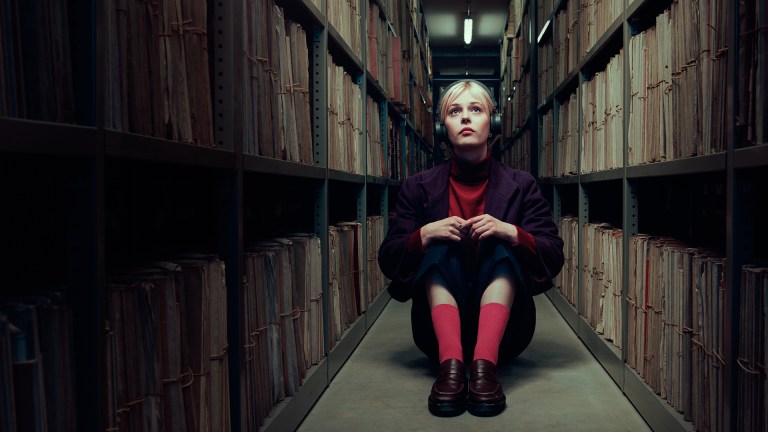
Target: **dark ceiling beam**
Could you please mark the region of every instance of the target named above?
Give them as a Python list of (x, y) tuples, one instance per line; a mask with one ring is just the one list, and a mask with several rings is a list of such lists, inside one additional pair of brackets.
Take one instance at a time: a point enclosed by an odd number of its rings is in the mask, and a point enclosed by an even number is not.
[(457, 49), (455, 50), (438, 50), (432, 49), (432, 58), (467, 58), (465, 57), (474, 58), (490, 58), (494, 57), (498, 58), (500, 55), (500, 50), (495, 51), (489, 50), (487, 51), (474, 49), (466, 50)]
[[(462, 74), (460, 75), (449, 75), (432, 79), (434, 85), (451, 83), (459, 79), (465, 79), (468, 77)], [(490, 87), (497, 85), (499, 81), (498, 77), (484, 77), (472, 76), (471, 78), (475, 80), (483, 83)]]

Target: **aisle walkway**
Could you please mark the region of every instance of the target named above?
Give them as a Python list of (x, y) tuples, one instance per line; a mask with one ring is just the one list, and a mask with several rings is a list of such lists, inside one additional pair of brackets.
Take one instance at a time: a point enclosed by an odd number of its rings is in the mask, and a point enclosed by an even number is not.
[(648, 427), (626, 398), (565, 322), (547, 298), (543, 295), (536, 297), (538, 316), (536, 333), (530, 347), (517, 359), (499, 371), (507, 397), (507, 409), (495, 418), (479, 418), (467, 413), (451, 418), (436, 418), (427, 411), (427, 399), (436, 370), (413, 344), (410, 331), (410, 304), (391, 301), (347, 362), (342, 368), (299, 428), (303, 432), (392, 431), (569, 431), (649, 431)]

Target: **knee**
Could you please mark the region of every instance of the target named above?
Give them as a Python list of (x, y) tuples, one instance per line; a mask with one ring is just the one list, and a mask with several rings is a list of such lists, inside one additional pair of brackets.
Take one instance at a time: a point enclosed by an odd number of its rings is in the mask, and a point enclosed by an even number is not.
[(505, 260), (497, 262), (490, 275), (489, 282), (483, 293), (481, 300), (481, 304), (494, 303), (499, 303), (509, 307), (513, 304), (516, 292), (516, 279), (514, 270), (509, 263)]
[(430, 307), (440, 304), (450, 304), (456, 306), (458, 305), (448, 286), (447, 282), (440, 271), (435, 270), (428, 273), (425, 279), (428, 299)]
[(512, 285), (515, 283), (516, 273), (510, 261), (506, 259), (501, 260), (497, 261), (491, 271), (491, 280), (495, 280), (501, 278), (508, 279)]

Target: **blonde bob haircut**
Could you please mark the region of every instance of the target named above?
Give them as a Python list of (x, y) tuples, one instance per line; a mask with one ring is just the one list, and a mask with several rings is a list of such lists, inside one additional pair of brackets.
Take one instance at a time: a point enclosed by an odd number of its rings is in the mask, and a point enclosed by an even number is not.
[(444, 124), (448, 108), (466, 89), (472, 92), (475, 96), (479, 97), (481, 103), (490, 117), (496, 110), (495, 103), (488, 88), (483, 84), (478, 81), (469, 79), (459, 80), (451, 84), (443, 93), (440, 100), (439, 109), (439, 121)]

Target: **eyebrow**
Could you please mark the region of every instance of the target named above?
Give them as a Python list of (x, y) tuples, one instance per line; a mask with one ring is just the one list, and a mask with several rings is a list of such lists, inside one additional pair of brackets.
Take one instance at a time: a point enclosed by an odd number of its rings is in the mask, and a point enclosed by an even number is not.
[[(469, 102), (468, 105), (469, 106), (477, 105), (481, 107), (484, 107), (482, 103), (479, 101), (471, 101), (473, 102)], [(457, 103), (454, 103), (450, 105), (449, 104), (448, 108), (458, 107), (462, 107), (462, 105)]]

